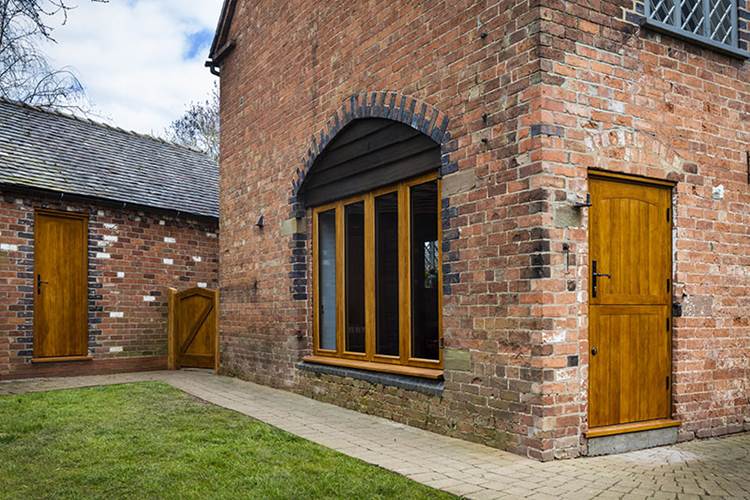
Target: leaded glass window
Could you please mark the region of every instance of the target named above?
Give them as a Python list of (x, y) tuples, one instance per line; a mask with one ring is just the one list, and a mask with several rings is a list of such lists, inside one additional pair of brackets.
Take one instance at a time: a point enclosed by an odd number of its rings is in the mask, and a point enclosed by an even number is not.
[(646, 15), (649, 22), (689, 36), (692, 38), (708, 42), (713, 45), (727, 46), (733, 48), (738, 48), (738, 23), (737, 0), (646, 0)]

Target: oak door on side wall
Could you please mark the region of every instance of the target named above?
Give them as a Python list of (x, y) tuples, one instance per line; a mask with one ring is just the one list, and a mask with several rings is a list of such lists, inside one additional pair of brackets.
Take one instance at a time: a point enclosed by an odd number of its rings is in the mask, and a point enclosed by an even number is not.
[(86, 356), (88, 352), (87, 343), (87, 217), (77, 214), (59, 213), (48, 211), (38, 211), (35, 215), (35, 232), (34, 255), (35, 263), (34, 284), (34, 340), (33, 354), (36, 359)]
[(667, 418), (670, 414), (671, 333), (671, 190), (669, 186), (653, 185), (631, 181), (591, 177), (589, 181), (591, 195), (590, 224), (589, 346), (590, 350), (589, 395), (589, 428)]

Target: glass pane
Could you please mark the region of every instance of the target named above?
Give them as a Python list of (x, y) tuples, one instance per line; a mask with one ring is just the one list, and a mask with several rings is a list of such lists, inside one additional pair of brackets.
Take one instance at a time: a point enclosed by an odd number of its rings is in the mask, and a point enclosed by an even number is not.
[(682, 23), (681, 28), (696, 34), (703, 34), (704, 20), (704, 0), (681, 0), (681, 21)]
[(376, 353), (387, 355), (399, 355), (399, 305), (398, 282), (398, 200), (397, 193), (389, 193), (375, 199), (376, 304)]
[(674, 20), (675, 0), (647, 0), (651, 2), (650, 9), (650, 18), (669, 24), (673, 24)]
[(438, 319), (440, 314), (438, 296), (439, 291), (438, 282), (438, 198), (437, 181), (411, 187), (410, 193), (411, 207), (411, 286), (412, 319), (411, 332), (412, 357), (437, 360), (439, 356), (439, 328)]
[(365, 310), (364, 279), (364, 202), (358, 202), (345, 207), (345, 270), (346, 324), (346, 350), (352, 352), (365, 352)]
[(319, 348), (324, 349), (336, 350), (336, 232), (335, 209), (318, 214), (318, 247), (319, 307)]
[(712, 39), (721, 43), (728, 44), (732, 44), (732, 33), (734, 29), (732, 21), (732, 16), (733, 0), (709, 0), (710, 33), (706, 35)]

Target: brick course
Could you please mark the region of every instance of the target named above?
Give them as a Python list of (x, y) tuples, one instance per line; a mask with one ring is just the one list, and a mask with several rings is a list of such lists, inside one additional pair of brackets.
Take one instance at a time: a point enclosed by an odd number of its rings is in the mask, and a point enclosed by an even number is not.
[(78, 200), (70, 201), (18, 192), (0, 191), (0, 263), (0, 325), (0, 376), (12, 376), (29, 367), (33, 347), (34, 263), (34, 209), (42, 208), (85, 213), (89, 216), (88, 267), (89, 354), (96, 360), (166, 356), (167, 287), (182, 289), (194, 286), (216, 287), (218, 283), (218, 223), (213, 219), (171, 214)]
[[(750, 303), (749, 194), (745, 151), (750, 150), (750, 64), (638, 27), (639, 6), (633, 1), (574, 1), (396, 2), (387, 7), (369, 2), (239, 2), (230, 32), (237, 46), (222, 64), (221, 310), (223, 366), (225, 372), (462, 438), (479, 441), (542, 460), (575, 456), (585, 451), (587, 370), (587, 211), (573, 208), (586, 195), (589, 166), (675, 181), (675, 300), (683, 309), (674, 326), (674, 416), (683, 420), (682, 439), (731, 432), (747, 426), (750, 332), (746, 311)], [(445, 389), (442, 396), (429, 396), (353, 379), (299, 372), (294, 365), (311, 349), (309, 217), (294, 202), (295, 187), (316, 155), (349, 116), (392, 115), (404, 111), (416, 113), (415, 125), (446, 123), (441, 174), (448, 189), (443, 196), (444, 262), (444, 334), (446, 342)], [(713, 199), (717, 186), (724, 186), (724, 199)], [(254, 225), (262, 213), (265, 227)]]

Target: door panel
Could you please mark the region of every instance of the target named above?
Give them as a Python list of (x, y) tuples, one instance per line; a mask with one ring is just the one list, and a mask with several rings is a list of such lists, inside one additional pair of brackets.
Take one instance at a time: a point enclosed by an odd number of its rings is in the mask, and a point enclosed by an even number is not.
[(664, 306), (601, 306), (592, 308), (590, 319), (590, 344), (597, 349), (597, 354), (591, 356), (590, 370), (589, 425), (593, 427), (663, 418), (668, 417), (668, 387), (666, 378), (669, 374), (669, 337), (667, 329), (668, 308)]
[(87, 340), (87, 221), (85, 217), (75, 214), (57, 214), (45, 212), (38, 212), (35, 217), (35, 270), (34, 357), (39, 358), (51, 357), (84, 356), (88, 353)]
[(596, 263), (597, 272), (611, 276), (597, 279), (595, 296), (592, 282), (591, 304), (664, 304), (669, 302), (671, 293), (667, 281), (670, 276), (671, 233), (667, 213), (671, 203), (671, 195), (669, 189), (619, 182), (591, 179), (590, 184), (592, 207), (590, 215), (591, 235), (591, 264)]
[(591, 205), (590, 214), (590, 287), (589, 343), (591, 350), (589, 369), (589, 427), (595, 427), (664, 418), (668, 418), (670, 411), (671, 337), (670, 333), (671, 313), (671, 192), (669, 188), (632, 182), (590, 178)]

